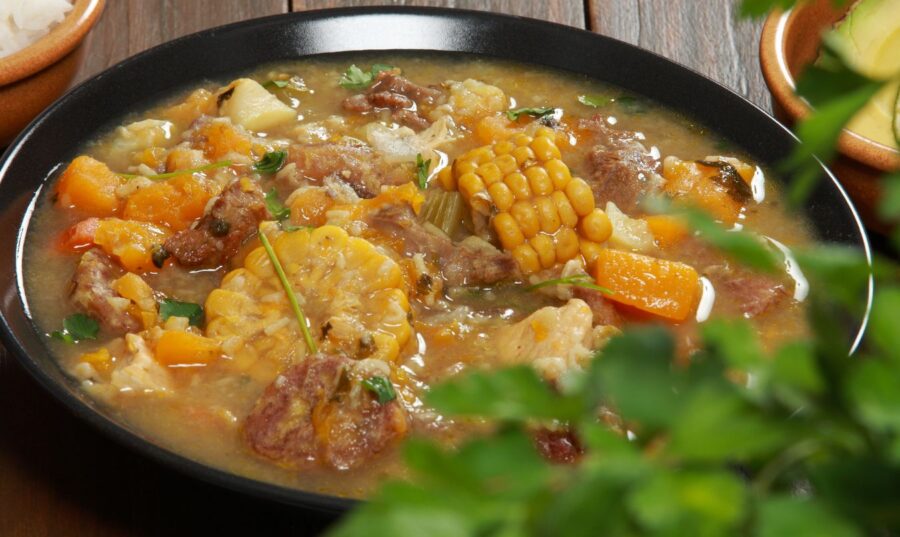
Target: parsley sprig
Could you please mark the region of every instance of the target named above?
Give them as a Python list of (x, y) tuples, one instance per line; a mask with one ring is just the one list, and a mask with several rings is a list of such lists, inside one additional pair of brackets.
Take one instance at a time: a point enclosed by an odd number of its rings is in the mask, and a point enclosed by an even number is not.
[(63, 321), (63, 329), (51, 333), (51, 337), (70, 344), (83, 340), (92, 339), (96, 339), (99, 329), (99, 324), (96, 320), (89, 316), (81, 313), (76, 313), (66, 317)]
[(339, 84), (343, 88), (353, 90), (360, 90), (368, 88), (374, 81), (377, 74), (383, 71), (390, 71), (396, 68), (390, 65), (377, 63), (372, 65), (368, 71), (364, 71), (354, 64), (349, 67), (342, 75)]

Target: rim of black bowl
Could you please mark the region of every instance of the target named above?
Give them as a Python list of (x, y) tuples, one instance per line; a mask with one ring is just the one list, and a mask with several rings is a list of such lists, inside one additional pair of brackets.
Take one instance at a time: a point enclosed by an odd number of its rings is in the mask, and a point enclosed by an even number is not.
[[(260, 64), (322, 54), (382, 51), (465, 53), (529, 63), (579, 73), (623, 88), (698, 120), (758, 160), (771, 166), (785, 157), (797, 141), (791, 132), (755, 105), (725, 87), (681, 65), (638, 47), (580, 29), (534, 19), (476, 11), (441, 8), (368, 7), (331, 9), (276, 15), (209, 29), (156, 46), (109, 68), (68, 92), (35, 119), (10, 146), (0, 161), (0, 221), (9, 230), (18, 229), (17, 240), (0, 245), (0, 308), (2, 337), (6, 347), (42, 386), (78, 416), (114, 440), (195, 478), (266, 499), (328, 511), (344, 511), (358, 501), (269, 483), (219, 470), (157, 445), (129, 427), (110, 418), (70, 380), (66, 380), (49, 353), (28, 312), (23, 279), (23, 254), (31, 216), (46, 180), (87, 140), (134, 107), (146, 106), (187, 85), (249, 71)], [(822, 166), (824, 181), (820, 181), (805, 210), (821, 241), (860, 247), (871, 266), (871, 252), (865, 229), (847, 194), (829, 170)], [(865, 329), (875, 287), (870, 276), (866, 310), (850, 352), (856, 349)]]

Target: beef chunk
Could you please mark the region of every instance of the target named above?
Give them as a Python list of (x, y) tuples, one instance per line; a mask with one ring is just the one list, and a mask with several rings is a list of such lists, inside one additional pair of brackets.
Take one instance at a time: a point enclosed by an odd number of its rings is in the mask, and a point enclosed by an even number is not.
[(579, 124), (580, 128), (590, 132), (593, 146), (587, 157), (590, 173), (587, 179), (597, 200), (602, 204), (608, 201), (614, 202), (620, 209), (629, 214), (639, 213), (639, 204), (643, 196), (656, 190), (663, 183), (660, 176), (661, 166), (659, 160), (653, 157), (640, 141), (641, 137), (636, 133), (630, 131), (613, 129), (608, 126), (604, 118), (596, 116), (589, 120), (582, 120)]
[(389, 71), (382, 71), (377, 74), (374, 82), (365, 93), (354, 95), (344, 100), (343, 105), (345, 110), (362, 114), (366, 114), (379, 110), (390, 110), (393, 120), (416, 130), (422, 130), (428, 127), (430, 122), (420, 114), (420, 107), (433, 105), (443, 93), (437, 88), (420, 86), (401, 76)]
[(593, 325), (598, 326), (621, 326), (622, 320), (613, 303), (606, 298), (600, 291), (577, 286), (573, 286), (572, 290), (574, 298), (582, 299), (587, 304), (593, 313)]
[(369, 218), (368, 222), (374, 229), (402, 242), (405, 255), (412, 255), (422, 253), (439, 265), (445, 283), (450, 286), (490, 284), (509, 278), (515, 274), (516, 265), (511, 255), (498, 250), (486, 242), (473, 238), (456, 244), (438, 230), (430, 229), (420, 222), (409, 207), (404, 205), (391, 205), (383, 208)]
[(579, 440), (573, 431), (569, 429), (552, 430), (546, 428), (542, 428), (533, 433), (534, 443), (539, 453), (546, 459), (551, 462), (565, 464), (570, 464), (576, 462), (580, 458), (584, 451)]
[(71, 297), (72, 302), (81, 311), (98, 320), (104, 330), (110, 333), (118, 335), (130, 332), (135, 332), (141, 329), (140, 322), (128, 313), (130, 301), (120, 296), (113, 290), (112, 282), (123, 274), (123, 270), (115, 264), (113, 260), (100, 249), (94, 248), (84, 253), (74, 273)]
[(406, 413), (397, 399), (381, 404), (370, 391), (362, 387), (351, 372), (363, 362), (355, 362), (345, 357), (330, 355), (314, 355), (286, 370), (264, 391), (244, 425), (244, 438), (254, 452), (283, 464), (300, 467), (317, 463), (344, 470), (359, 466), (403, 436), (407, 429)]
[(268, 217), (263, 194), (255, 184), (245, 181), (237, 180), (223, 190), (213, 203), (207, 213), (191, 228), (178, 232), (167, 240), (164, 247), (181, 265), (191, 267), (197, 266), (214, 267), (222, 265), (235, 255), (243, 242), (256, 233), (259, 223)]
[(320, 144), (296, 145), (290, 147), (288, 161), (294, 164), (294, 168), (287, 173), (280, 173), (276, 179), (278, 190), (288, 194), (300, 187), (313, 183), (320, 183), (330, 177), (338, 179), (350, 185), (359, 197), (372, 198), (380, 192), (382, 185), (397, 185), (407, 183), (413, 179), (413, 170), (409, 165), (389, 163), (368, 147), (334, 143), (322, 143)]
[(725, 296), (730, 314), (752, 318), (763, 314), (781, 302), (789, 296), (785, 283), (771, 276), (755, 273), (745, 268), (717, 265), (709, 267), (704, 271), (719, 293)]

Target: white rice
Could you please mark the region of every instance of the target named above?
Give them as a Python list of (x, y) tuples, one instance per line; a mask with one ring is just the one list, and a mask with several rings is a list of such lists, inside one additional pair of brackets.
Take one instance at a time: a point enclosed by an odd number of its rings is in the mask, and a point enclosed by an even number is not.
[(0, 58), (14, 53), (24, 48), (38, 40), (49, 32), (52, 27), (62, 21), (67, 13), (72, 9), (72, 0), (0, 0)]

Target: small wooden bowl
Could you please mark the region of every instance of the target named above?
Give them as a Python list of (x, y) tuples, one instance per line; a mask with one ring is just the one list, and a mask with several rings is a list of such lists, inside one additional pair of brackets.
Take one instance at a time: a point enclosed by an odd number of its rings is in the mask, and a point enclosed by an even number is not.
[[(818, 57), (823, 32), (829, 29), (844, 16), (849, 6), (835, 7), (830, 0), (815, 0), (798, 6), (788, 12), (774, 12), (767, 18), (762, 31), (760, 46), (760, 63), (765, 80), (773, 96), (775, 113), (778, 118), (792, 124), (810, 113), (810, 105), (795, 94), (795, 78)], [(866, 224), (876, 230), (884, 232), (889, 226), (877, 218), (877, 205), (881, 195), (880, 176), (889, 171), (900, 169), (900, 152), (849, 131), (845, 130), (839, 141), (838, 148), (841, 155), (832, 163), (831, 167), (859, 209)]]
[(64, 20), (56, 26), (43, 38), (22, 50), (0, 59), (0, 119), (0, 148), (5, 146), (36, 116), (63, 93), (70, 85), (80, 67), (83, 56), (82, 42), (101, 14), (106, 0), (75, 0), (73, 7)]

